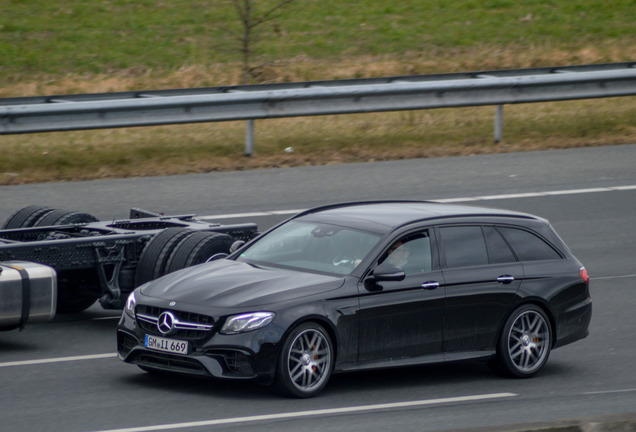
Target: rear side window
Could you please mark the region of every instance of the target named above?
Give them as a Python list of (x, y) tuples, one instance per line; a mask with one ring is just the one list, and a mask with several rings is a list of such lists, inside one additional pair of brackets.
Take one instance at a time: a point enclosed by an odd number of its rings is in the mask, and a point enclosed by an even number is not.
[(520, 229), (505, 227), (496, 228), (501, 232), (503, 236), (511, 246), (518, 258), (523, 261), (548, 260), (560, 259), (561, 255), (551, 246), (542, 239), (533, 233)]
[(484, 265), (488, 264), (488, 255), (481, 226), (459, 226), (457, 227), (444, 227), (440, 228), (441, 239), (446, 261), (446, 266), (449, 268)]
[(516, 258), (510, 248), (499, 233), (494, 227), (486, 226), (483, 229), (487, 245), (490, 264), (501, 264), (513, 262), (516, 262)]

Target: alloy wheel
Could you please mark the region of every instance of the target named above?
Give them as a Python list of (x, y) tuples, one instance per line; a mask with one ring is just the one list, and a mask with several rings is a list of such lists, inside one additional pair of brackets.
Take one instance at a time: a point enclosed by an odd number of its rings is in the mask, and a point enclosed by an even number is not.
[(299, 390), (306, 391), (310, 391), (320, 386), (328, 376), (331, 366), (331, 351), (325, 335), (314, 329), (307, 329), (299, 334), (295, 339), (291, 346), (288, 358), (288, 372), (292, 382)]
[(523, 374), (531, 374), (537, 371), (544, 363), (549, 353), (551, 338), (549, 325), (542, 313), (536, 310), (530, 309), (521, 313), (516, 317), (509, 330), (507, 341), (507, 350), (510, 361), (519, 372)]

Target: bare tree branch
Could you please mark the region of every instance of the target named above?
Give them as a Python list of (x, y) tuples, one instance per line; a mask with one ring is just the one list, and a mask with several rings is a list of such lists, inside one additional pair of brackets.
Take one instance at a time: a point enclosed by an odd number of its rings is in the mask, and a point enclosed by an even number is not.
[(295, 0), (284, 0), (281, 1), (266, 12), (259, 18), (254, 20), (253, 28), (254, 27), (268, 21), (275, 19), (281, 15), (279, 14), (275, 14), (275, 12), (283, 8)]
[(242, 56), (243, 68), (243, 83), (248, 83), (256, 68), (251, 67), (251, 59), (253, 55), (254, 48), (253, 47), (255, 43), (261, 40), (256, 33), (256, 28), (264, 23), (275, 19), (281, 15), (283, 8), (290, 4), (296, 0), (281, 0), (277, 2), (270, 8), (260, 13), (255, 12), (255, 5), (257, 0), (230, 0), (230, 3), (233, 7), (241, 24), (241, 28), (240, 32), (232, 31), (228, 32), (237, 40), (240, 47), (238, 50)]

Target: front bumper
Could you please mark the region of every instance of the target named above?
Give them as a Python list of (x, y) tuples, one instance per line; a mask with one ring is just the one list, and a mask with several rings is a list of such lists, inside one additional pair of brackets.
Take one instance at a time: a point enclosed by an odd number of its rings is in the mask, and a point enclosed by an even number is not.
[(117, 331), (117, 348), (118, 358), (125, 362), (138, 365), (144, 369), (158, 370), (228, 379), (254, 380), (268, 384), (273, 380), (279, 351), (278, 347), (281, 336), (271, 324), (262, 329), (237, 335), (221, 335), (213, 330), (211, 337), (200, 340), (190, 340), (190, 353), (183, 355), (164, 352), (146, 348), (144, 342), (147, 332), (137, 325), (137, 321), (123, 313)]

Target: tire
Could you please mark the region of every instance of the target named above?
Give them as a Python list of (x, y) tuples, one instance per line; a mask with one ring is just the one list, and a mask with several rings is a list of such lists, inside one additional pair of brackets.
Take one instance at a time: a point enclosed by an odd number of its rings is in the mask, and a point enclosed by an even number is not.
[(53, 210), (42, 217), (33, 225), (42, 227), (47, 226), (65, 225), (74, 224), (81, 224), (99, 221), (97, 218), (87, 213), (63, 210)]
[(34, 226), (37, 221), (50, 212), (51, 212), (55, 209), (39, 206), (28, 206), (16, 212), (11, 216), (7, 220), (2, 227), (2, 229), (10, 229), (31, 227)]
[(226, 234), (211, 232), (197, 231), (184, 238), (175, 248), (166, 264), (166, 273), (170, 273), (188, 267), (206, 262), (211, 256), (221, 253), (228, 253), (233, 241), (232, 237)]
[(307, 398), (315, 396), (324, 388), (330, 378), (334, 365), (334, 352), (332, 343), (329, 335), (321, 325), (307, 321), (293, 329), (286, 339), (280, 352), (274, 382), (274, 389), (284, 395), (300, 398)]
[(74, 298), (60, 299), (57, 306), (57, 313), (62, 314), (78, 313), (83, 311), (87, 309), (91, 306), (96, 302), (98, 298), (97, 296), (86, 295), (79, 297), (79, 296)]
[(137, 267), (135, 278), (135, 285), (139, 286), (147, 282), (166, 274), (166, 264), (172, 252), (181, 240), (192, 233), (193, 231), (189, 229), (180, 227), (166, 229), (160, 232), (148, 241), (141, 254)]
[(528, 304), (516, 309), (507, 320), (503, 328), (498, 345), (497, 354), (494, 365), (497, 370), (506, 375), (519, 378), (530, 378), (539, 372), (547, 362), (553, 342), (553, 333), (549, 319), (543, 310), (536, 305)]
[(62, 272), (58, 274), (58, 288), (57, 313), (78, 313), (92, 306), (100, 296), (100, 291), (99, 282), (95, 273), (88, 271), (71, 271)]

